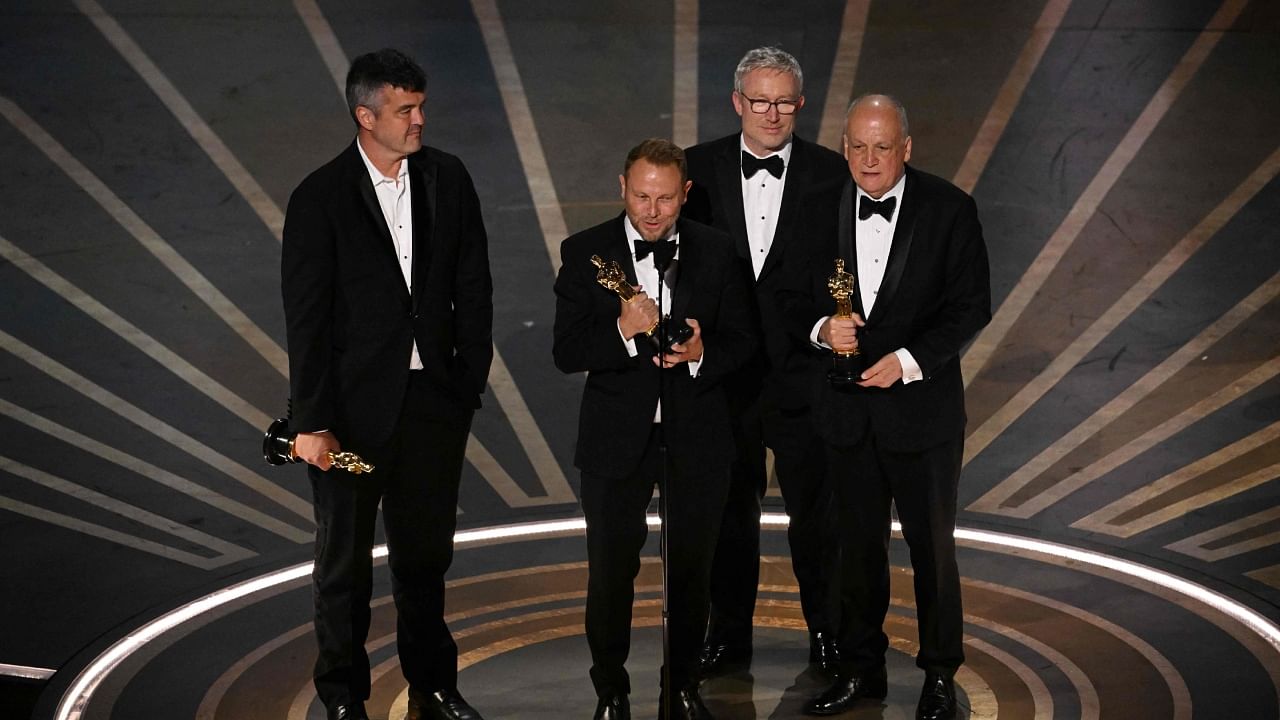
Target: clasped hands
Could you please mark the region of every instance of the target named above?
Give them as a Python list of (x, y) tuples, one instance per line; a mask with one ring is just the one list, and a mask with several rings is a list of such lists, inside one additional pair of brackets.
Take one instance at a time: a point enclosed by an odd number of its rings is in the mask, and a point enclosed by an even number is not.
[[(818, 339), (838, 353), (852, 353), (858, 350), (857, 329), (865, 325), (865, 321), (856, 313), (850, 317), (828, 317), (819, 328)], [(861, 373), (861, 380), (856, 384), (863, 387), (888, 388), (903, 377), (903, 372), (901, 362), (897, 354), (890, 352)]]
[[(643, 291), (641, 286), (635, 286), (636, 292), (630, 302), (620, 301), (621, 308), (618, 323), (619, 328), (623, 336), (630, 339), (654, 327), (658, 320), (658, 310), (656, 302)], [(653, 357), (653, 363), (661, 367), (669, 368), (681, 363), (701, 360), (703, 353), (700, 326), (696, 319), (686, 318), (686, 321), (693, 330), (692, 336), (684, 342), (671, 345), (673, 352)]]

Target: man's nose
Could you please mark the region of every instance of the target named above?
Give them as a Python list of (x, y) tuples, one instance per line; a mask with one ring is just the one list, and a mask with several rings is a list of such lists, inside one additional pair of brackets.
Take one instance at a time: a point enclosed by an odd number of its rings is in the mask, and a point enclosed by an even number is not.
[(411, 113), (411, 123), (415, 125), (425, 125), (425, 114), (421, 108), (414, 108)]

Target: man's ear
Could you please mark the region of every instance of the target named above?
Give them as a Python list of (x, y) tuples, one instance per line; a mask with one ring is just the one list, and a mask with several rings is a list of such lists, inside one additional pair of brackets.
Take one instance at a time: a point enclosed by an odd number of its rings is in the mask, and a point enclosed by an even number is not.
[(355, 114), (357, 122), (360, 126), (367, 131), (371, 131), (376, 121), (376, 116), (370, 108), (359, 104), (355, 109)]

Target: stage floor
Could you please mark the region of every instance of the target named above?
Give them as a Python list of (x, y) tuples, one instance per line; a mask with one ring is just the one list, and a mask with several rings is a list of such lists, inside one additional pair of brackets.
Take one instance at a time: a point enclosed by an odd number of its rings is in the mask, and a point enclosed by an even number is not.
[[(1131, 720), (1179, 717), (1262, 718), (1276, 715), (1277, 651), (1240, 618), (1177, 590), (1176, 579), (1153, 572), (1146, 577), (1103, 556), (1063, 558), (1047, 543), (1033, 548), (1010, 536), (962, 529), (959, 535), (966, 622), (966, 663), (956, 677), (965, 718), (1090, 718), (1122, 716)], [(148, 637), (103, 674), (81, 718), (156, 718), (322, 720), (325, 715), (309, 679), (314, 655), (309, 578), (293, 570), (260, 580), (251, 592), (232, 588), (228, 597), (197, 600), (204, 612), (171, 624), (163, 616), (141, 630)], [(486, 717), (543, 719), (589, 716), (596, 702), (587, 673), (590, 661), (583, 630), (586, 569), (581, 531), (564, 529), (551, 535), (479, 541), (463, 534), (448, 594), (447, 617), (459, 645), (460, 690)], [(808, 638), (787, 557), (783, 531), (767, 530), (751, 667), (703, 682), (703, 695), (717, 718), (802, 718), (801, 705), (824, 688), (827, 678), (806, 663)], [(891, 612), (885, 628), (891, 639), (889, 696), (847, 715), (854, 718), (911, 718), (924, 674), (915, 667), (916, 629), (904, 542), (894, 539)], [(661, 645), (661, 567), (650, 552), (638, 577), (631, 660), (633, 712), (639, 717), (656, 717)], [(400, 720), (406, 711), (407, 687), (395, 655), (395, 616), (385, 569), (380, 562), (369, 642), (373, 683), (368, 709), (373, 720)], [(1229, 666), (1232, 683), (1208, 681)]]

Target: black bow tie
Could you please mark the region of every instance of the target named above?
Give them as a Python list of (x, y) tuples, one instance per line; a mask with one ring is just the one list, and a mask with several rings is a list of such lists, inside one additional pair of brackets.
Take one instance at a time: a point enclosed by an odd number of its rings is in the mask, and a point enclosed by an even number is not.
[(750, 178), (761, 169), (765, 170), (774, 177), (779, 179), (783, 176), (784, 167), (783, 158), (779, 155), (774, 155), (761, 159), (743, 150), (741, 162), (743, 178)]
[(892, 216), (896, 206), (896, 197), (890, 197), (880, 201), (876, 201), (868, 196), (861, 196), (859, 202), (859, 207), (858, 216), (859, 220), (865, 220), (869, 218), (874, 214), (879, 214), (888, 222), (892, 222)]
[(654, 258), (655, 267), (661, 271), (665, 270), (675, 255), (678, 246), (676, 241), (660, 239), (655, 241), (634, 240), (635, 258), (638, 262), (652, 253)]

